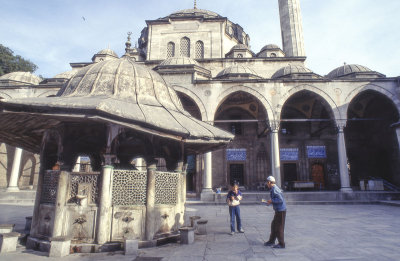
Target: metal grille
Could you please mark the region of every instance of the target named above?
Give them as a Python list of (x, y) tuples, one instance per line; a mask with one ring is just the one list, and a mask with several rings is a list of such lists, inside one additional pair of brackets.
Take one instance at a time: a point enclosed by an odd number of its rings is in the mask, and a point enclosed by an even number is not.
[(177, 203), (178, 186), (179, 178), (180, 173), (170, 172), (156, 172), (155, 179), (155, 204), (161, 204), (176, 205)]
[(167, 46), (167, 58), (174, 57), (175, 55), (175, 44), (173, 42), (169, 42)]
[(58, 184), (59, 177), (60, 171), (47, 170), (44, 174), (43, 181), (41, 199), (41, 203), (46, 203), (55, 204), (56, 200)]
[(190, 39), (186, 37), (185, 37), (181, 39), (180, 44), (180, 53), (182, 57), (190, 57)]
[(70, 174), (70, 198), (69, 203), (71, 200), (75, 200), (77, 195), (84, 195), (88, 197), (88, 203), (93, 204), (99, 204), (99, 173), (94, 173), (88, 174), (76, 173), (74, 174)]
[(196, 49), (195, 47), (196, 51), (195, 58), (198, 59), (203, 59), (204, 57), (204, 45), (202, 41), (197, 41), (196, 44)]
[(146, 190), (147, 182), (147, 171), (127, 170), (120, 170), (114, 169), (113, 174), (112, 199), (112, 203), (114, 206), (135, 205), (146, 205), (146, 198), (147, 188)]

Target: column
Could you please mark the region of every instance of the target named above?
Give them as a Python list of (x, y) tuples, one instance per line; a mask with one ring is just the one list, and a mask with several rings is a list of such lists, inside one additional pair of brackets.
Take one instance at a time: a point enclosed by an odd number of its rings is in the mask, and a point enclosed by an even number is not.
[(143, 158), (136, 158), (135, 167), (140, 171), (142, 171), (144, 169), (143, 166)]
[(335, 123), (337, 123), (338, 137), (337, 141), (338, 143), (338, 151), (339, 167), (341, 186), (341, 191), (346, 192), (352, 191), (350, 184), (349, 175), (347, 165), (347, 156), (345, 142), (344, 133), (344, 129), (346, 125), (346, 120), (339, 120)]
[(22, 149), (16, 147), (15, 150), (14, 157), (11, 174), (7, 191), (19, 191), (18, 184), (18, 180), (20, 169), (21, 160), (22, 156)]
[(183, 173), (184, 162), (183, 160), (179, 160), (174, 171), (175, 172), (179, 175), (179, 177), (177, 189), (178, 194), (177, 195), (177, 206), (176, 208), (179, 213), (179, 222), (178, 227), (183, 226), (184, 224), (184, 208), (186, 191), (185, 187), (186, 181), (185, 183), (186, 176), (184, 172)]
[(58, 183), (56, 200), (55, 209), (54, 224), (53, 228), (52, 237), (56, 237), (63, 236), (62, 233), (62, 229), (64, 226), (64, 222), (65, 208), (66, 200), (69, 178), (69, 173), (65, 171), (61, 171), (59, 176), (58, 179)]
[(203, 188), (200, 197), (202, 201), (214, 201), (214, 193), (212, 189), (212, 154), (213, 153), (209, 152), (204, 154), (204, 163), (203, 182)]
[(154, 235), (156, 231), (155, 230), (155, 178), (157, 166), (157, 161), (153, 159), (149, 159), (148, 161), (147, 159), (147, 186), (146, 205), (146, 209), (145, 232), (145, 239), (148, 240), (153, 240)]
[(395, 127), (397, 138), (399, 149), (400, 151), (400, 124), (399, 122), (394, 124), (391, 126)]
[(81, 167), (80, 169), (81, 158), (82, 157), (78, 156), (76, 162), (75, 166), (74, 164), (73, 172), (80, 172)]
[(280, 159), (279, 138), (279, 134), (280, 122), (278, 121), (270, 121), (270, 125), (271, 133), (270, 135), (271, 139), (271, 157), (272, 175), (275, 177), (276, 183), (280, 188), (282, 186), (281, 182), (280, 163)]
[[(103, 244), (107, 242), (111, 239), (110, 234), (111, 234), (112, 208), (112, 180), (113, 166), (109, 165), (103, 166), (101, 175), (102, 175), (100, 195), (100, 200), (98, 214), (97, 237), (97, 244)], [(107, 163), (111, 160), (106, 160)]]

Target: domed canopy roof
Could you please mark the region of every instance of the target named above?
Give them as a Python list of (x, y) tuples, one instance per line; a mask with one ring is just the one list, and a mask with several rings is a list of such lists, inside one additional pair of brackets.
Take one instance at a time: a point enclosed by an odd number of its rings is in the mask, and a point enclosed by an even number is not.
[(269, 44), (267, 45), (266, 45), (259, 51), (262, 52), (266, 50), (270, 50), (281, 49), (280, 47), (274, 44)]
[(337, 68), (331, 71), (327, 76), (327, 78), (332, 79), (340, 78), (350, 76), (348, 77), (355, 76), (358, 74), (369, 75), (373, 77), (385, 77), (384, 75), (374, 71), (364, 66), (355, 64), (344, 64), (344, 65)]
[(171, 57), (164, 60), (164, 61), (159, 64), (163, 66), (174, 65), (195, 65), (199, 66), (198, 62), (191, 58), (187, 57)]
[(108, 55), (113, 56), (117, 58), (118, 58), (118, 55), (112, 50), (108, 48), (101, 50), (96, 54), (101, 55)]
[(0, 81), (2, 80), (11, 81), (23, 84), (27, 84), (38, 85), (42, 80), (42, 79), (35, 75), (29, 72), (24, 72), (18, 71), (20, 72), (12, 72), (4, 75), (0, 77)]
[(230, 49), (232, 50), (242, 50), (244, 49), (249, 50), (249, 47), (247, 45), (243, 44), (237, 44)]
[(187, 17), (200, 16), (206, 18), (218, 18), (223, 17), (218, 14), (214, 12), (207, 10), (201, 9), (197, 9), (186, 9), (178, 11), (173, 13), (166, 17)]
[(293, 65), (289, 64), (288, 66), (283, 67), (274, 73), (272, 77), (271, 78), (273, 79), (287, 77), (291, 75), (297, 75), (310, 76), (310, 78), (314, 78), (311, 76), (318, 76), (309, 69), (301, 65)]
[(261, 78), (255, 71), (246, 66), (240, 65), (241, 64), (237, 64), (230, 67), (223, 69), (221, 72), (220, 71), (216, 77), (217, 78), (222, 78), (237, 77), (241, 76), (241, 78)]
[(60, 73), (54, 76), (53, 78), (60, 78), (69, 79), (73, 77), (78, 71), (79, 70), (71, 70), (69, 71), (65, 71), (67, 72)]
[(211, 144), (215, 147), (227, 142), (233, 138), (231, 134), (191, 117), (189, 113), (185, 111), (176, 93), (158, 73), (142, 65), (135, 63), (131, 58), (124, 56), (123, 58), (110, 60), (92, 64), (80, 69), (58, 93), (55, 97), (43, 97), (11, 100), (7, 102), (0, 102), (0, 107), (9, 111), (18, 110), (22, 115), (9, 117), (25, 117), (24, 120), (28, 120), (31, 115), (36, 114), (36, 122), (30, 122), (32, 130), (32, 139), (31, 143), (35, 143), (36, 150), (39, 143), (34, 131), (42, 123), (48, 121), (54, 122), (75, 121), (80, 118), (89, 120), (116, 124), (145, 133), (185, 141), (198, 151), (202, 151), (200, 144)]

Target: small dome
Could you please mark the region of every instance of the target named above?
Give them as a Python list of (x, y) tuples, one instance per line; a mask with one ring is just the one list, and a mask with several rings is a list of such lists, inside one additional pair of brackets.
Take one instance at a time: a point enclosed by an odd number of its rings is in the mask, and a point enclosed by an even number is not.
[(0, 77), (0, 80), (5, 80), (17, 82), (23, 84), (29, 84), (38, 85), (42, 80), (41, 78), (29, 72), (11, 72)]
[(73, 77), (77, 72), (79, 70), (69, 70), (71, 71), (67, 71), (56, 75), (52, 78), (60, 78), (69, 79)]
[(259, 51), (262, 52), (266, 50), (274, 50), (278, 49), (280, 50), (282, 49), (278, 46), (274, 44), (270, 44), (266, 45)]
[(246, 66), (240, 65), (235, 65), (230, 67), (229, 67), (222, 70), (216, 77), (217, 78), (239, 77), (242, 76), (242, 78), (250, 78), (248, 77), (255, 78), (261, 78), (255, 71)]
[(163, 66), (182, 65), (195, 65), (200, 66), (197, 61), (188, 57), (171, 57), (166, 59), (159, 65)]
[(271, 78), (274, 79), (283, 77), (294, 74), (314, 74), (311, 70), (301, 65), (293, 65), (289, 64), (288, 66), (282, 68), (275, 72)]
[(184, 9), (186, 10), (181, 10), (173, 13), (166, 17), (164, 18), (173, 17), (187, 17), (200, 16), (206, 18), (218, 18), (222, 17), (218, 14), (214, 12), (208, 10), (198, 9)]
[(231, 52), (233, 50), (241, 50), (246, 49), (244, 50), (249, 50), (249, 47), (247, 45), (243, 44), (238, 44), (234, 46), (231, 48)]
[(98, 52), (97, 54), (100, 55), (108, 55), (118, 58), (118, 55), (112, 50), (108, 48), (106, 49), (104, 49)]
[(327, 78), (332, 79), (340, 78), (345, 77), (350, 75), (361, 74), (374, 74), (379, 77), (385, 77), (382, 74), (375, 72), (368, 68), (364, 66), (355, 64), (344, 64), (344, 65), (337, 68), (331, 71), (327, 76)]

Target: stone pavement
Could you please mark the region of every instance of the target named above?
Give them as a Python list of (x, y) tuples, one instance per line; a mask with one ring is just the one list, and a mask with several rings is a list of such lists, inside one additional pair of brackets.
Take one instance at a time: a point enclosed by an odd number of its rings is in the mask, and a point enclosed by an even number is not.
[[(264, 260), (356, 260), (400, 260), (400, 208), (395, 206), (381, 205), (292, 205), (288, 206), (286, 229), (285, 235), (286, 241), (286, 249), (273, 249), (262, 245), (268, 239), (270, 222), (273, 216), (273, 208), (260, 205), (247, 205), (241, 206), (241, 215), (243, 220), (244, 234), (229, 235), (229, 221), (227, 205), (188, 205), (186, 209), (188, 216), (195, 215), (208, 219), (207, 235), (196, 235), (194, 244), (190, 245), (170, 244), (154, 248), (140, 249), (138, 257), (132, 256), (125, 256), (120, 253), (73, 254), (61, 260), (134, 260), (138, 261), (163, 260), (175, 261), (184, 260), (194, 261), (201, 260), (211, 261), (216, 260), (240, 261), (245, 260), (251, 261)], [(24, 228), (24, 217), (31, 215), (32, 207), (22, 206), (0, 205), (0, 223), (16, 223), (16, 230)], [(44, 253), (28, 250), (21, 246), (16, 253), (2, 254), (0, 260), (23, 260), (27, 261), (40, 260), (54, 260)]]

